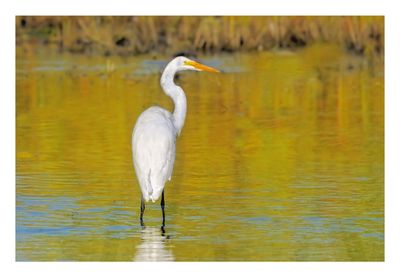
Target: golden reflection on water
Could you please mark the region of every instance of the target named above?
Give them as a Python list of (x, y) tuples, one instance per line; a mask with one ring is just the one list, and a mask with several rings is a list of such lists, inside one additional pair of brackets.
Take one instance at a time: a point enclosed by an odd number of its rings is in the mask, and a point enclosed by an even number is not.
[(188, 97), (188, 113), (185, 126), (177, 142), (177, 155), (172, 181), (166, 186), (166, 232), (160, 232), (161, 214), (159, 205), (148, 205), (145, 214), (146, 229), (141, 230), (139, 223), (140, 193), (132, 166), (130, 141), (132, 129), (139, 114), (149, 106), (156, 104), (172, 110), (172, 103), (159, 87), (160, 70), (168, 59), (70, 56), (66, 55), (31, 56), (17, 52), (16, 117), (17, 260), (172, 260), (384, 260), (384, 254), (384, 194), (383, 174), (384, 90), (382, 62), (348, 56), (331, 47), (315, 47), (296, 53), (261, 53), (203, 58), (204, 63), (224, 70), (224, 74), (182, 73), (178, 80)]

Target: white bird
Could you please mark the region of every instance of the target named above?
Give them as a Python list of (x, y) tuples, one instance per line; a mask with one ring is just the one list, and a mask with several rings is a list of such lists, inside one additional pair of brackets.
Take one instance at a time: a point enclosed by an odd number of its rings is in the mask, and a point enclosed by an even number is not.
[(164, 189), (166, 181), (171, 179), (172, 171), (175, 158), (176, 138), (180, 133), (183, 127), (185, 120), (187, 107), (185, 94), (182, 88), (178, 86), (174, 83), (174, 77), (176, 72), (187, 70), (215, 72), (219, 72), (218, 70), (201, 64), (182, 56), (175, 58), (166, 66), (160, 80), (161, 86), (166, 94), (173, 100), (175, 107), (172, 115), (169, 111), (157, 106), (153, 106), (144, 111), (139, 117), (134, 128), (132, 135), (132, 142), (133, 162), (142, 195), (141, 200), (141, 208), (140, 221), (143, 226), (143, 215), (145, 208), (145, 202), (151, 201), (154, 202), (161, 197), (161, 204), (163, 220), (162, 226), (165, 226), (164, 197)]

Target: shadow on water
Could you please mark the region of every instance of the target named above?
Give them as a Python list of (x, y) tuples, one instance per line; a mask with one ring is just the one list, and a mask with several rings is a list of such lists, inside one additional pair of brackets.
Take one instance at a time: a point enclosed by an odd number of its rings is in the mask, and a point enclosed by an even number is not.
[(174, 261), (175, 258), (169, 244), (170, 236), (166, 235), (164, 228), (154, 227), (143, 227), (141, 231), (141, 243), (136, 247), (137, 251), (133, 261)]

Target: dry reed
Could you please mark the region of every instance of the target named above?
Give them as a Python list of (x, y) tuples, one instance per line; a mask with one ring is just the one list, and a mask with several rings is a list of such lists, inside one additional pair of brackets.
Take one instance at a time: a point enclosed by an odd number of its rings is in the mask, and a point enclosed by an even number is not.
[(97, 16), (93, 17), (81, 16), (68, 16), (60, 17), (42, 16), (17, 16), (16, 20), (17, 34), (16, 38), (17, 45), (27, 48), (45, 44), (55, 46), (60, 50), (83, 53), (122, 54), (162, 53), (189, 52), (224, 52), (262, 50), (303, 47), (315, 43), (325, 42), (341, 45), (350, 52), (362, 55), (382, 55), (384, 46), (384, 16), (292, 16), (288, 17), (274, 16), (213, 16), (201, 17), (195, 16), (187, 17), (117, 16)]

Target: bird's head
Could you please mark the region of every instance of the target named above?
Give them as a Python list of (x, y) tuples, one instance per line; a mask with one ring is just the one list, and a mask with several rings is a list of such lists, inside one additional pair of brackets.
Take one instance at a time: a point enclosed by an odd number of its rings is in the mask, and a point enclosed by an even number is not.
[(189, 70), (200, 71), (217, 72), (221, 72), (220, 71), (214, 68), (204, 65), (192, 60), (187, 58), (183, 56), (178, 56), (180, 57), (177, 57), (173, 60), (177, 63), (176, 64), (177, 71)]

